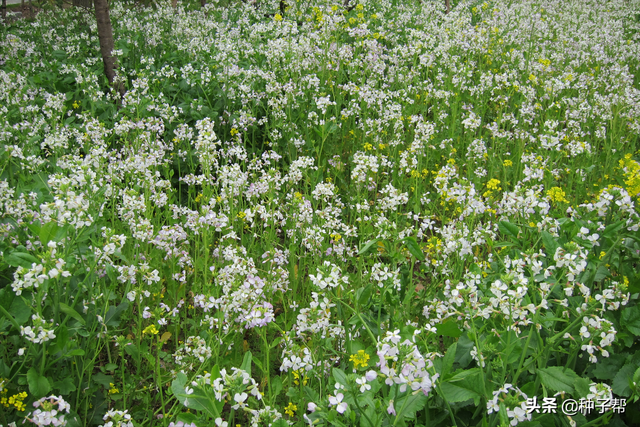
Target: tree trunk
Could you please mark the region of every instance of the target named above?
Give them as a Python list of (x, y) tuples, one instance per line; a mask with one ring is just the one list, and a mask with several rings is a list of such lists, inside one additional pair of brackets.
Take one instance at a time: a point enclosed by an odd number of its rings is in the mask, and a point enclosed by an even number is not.
[(114, 47), (114, 42), (112, 28), (109, 13), (108, 0), (94, 0), (95, 12), (97, 22), (98, 32), (101, 54), (103, 61), (105, 74), (111, 86), (119, 92), (121, 96), (124, 96), (125, 90), (123, 83), (115, 80), (115, 68), (117, 68), (117, 60), (112, 54)]
[(445, 0), (446, 11), (447, 15), (450, 11), (450, 0)]
[(1, 13), (2, 17), (2, 21), (5, 22), (6, 20), (6, 11), (7, 7), (6, 4), (6, 0), (2, 0)]
[(201, 0), (201, 7), (204, 8), (206, 4), (206, 0)]

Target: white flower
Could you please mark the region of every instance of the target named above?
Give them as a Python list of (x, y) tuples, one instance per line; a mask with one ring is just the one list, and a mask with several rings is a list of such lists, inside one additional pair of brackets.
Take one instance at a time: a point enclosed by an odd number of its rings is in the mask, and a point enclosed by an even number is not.
[(365, 377), (360, 378), (356, 379), (356, 383), (360, 385), (360, 392), (363, 393), (371, 389), (371, 387), (367, 382), (367, 378)]
[(336, 410), (341, 414), (345, 412), (348, 406), (346, 402), (342, 402), (344, 395), (341, 393), (336, 393), (338, 394), (334, 397), (335, 396), (329, 396), (329, 401), (330, 405), (335, 406), (336, 406)]

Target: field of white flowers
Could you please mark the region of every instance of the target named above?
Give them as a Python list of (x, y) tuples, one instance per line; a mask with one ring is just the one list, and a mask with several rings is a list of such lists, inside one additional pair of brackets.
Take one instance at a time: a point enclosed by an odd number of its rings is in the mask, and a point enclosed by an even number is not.
[(153, 3), (146, 7), (121, 0), (110, 4), (120, 78), (127, 90), (124, 96), (109, 88), (103, 70), (94, 15), (81, 9), (46, 8), (32, 20), (16, 20), (0, 29), (0, 426), (361, 426), (628, 426), (640, 424), (640, 209), (640, 0), (453, 1), (448, 15), (443, 1), (336, 0), (287, 0), (282, 13), (279, 1), (239, 2), (222, 0), (208, 5)]

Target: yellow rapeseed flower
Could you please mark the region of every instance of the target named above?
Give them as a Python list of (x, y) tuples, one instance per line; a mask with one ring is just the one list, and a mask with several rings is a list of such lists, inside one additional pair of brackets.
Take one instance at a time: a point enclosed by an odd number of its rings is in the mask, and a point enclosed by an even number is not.
[(151, 324), (143, 330), (143, 335), (146, 334), (157, 335), (159, 332), (155, 325), (156, 324)]
[(368, 361), (370, 357), (364, 350), (360, 350), (356, 353), (358, 354), (351, 355), (349, 360), (354, 363), (354, 368), (357, 369), (359, 365), (363, 367), (367, 367), (368, 365)]
[(295, 413), (296, 410), (297, 412), (297, 405), (292, 404), (294, 403), (289, 402), (288, 406), (285, 409), (285, 415), (286, 413), (289, 417), (293, 417)]
[(558, 203), (562, 202), (567, 203), (568, 203), (568, 201), (565, 197), (566, 195), (564, 191), (560, 188), (558, 187), (554, 187), (547, 191), (547, 197), (548, 197), (550, 201)]

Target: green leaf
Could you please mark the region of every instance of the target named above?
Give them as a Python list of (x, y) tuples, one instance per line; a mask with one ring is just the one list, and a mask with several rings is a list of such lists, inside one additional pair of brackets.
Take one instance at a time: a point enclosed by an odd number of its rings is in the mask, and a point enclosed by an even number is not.
[(507, 221), (500, 221), (498, 225), (499, 229), (499, 230), (502, 234), (510, 236), (515, 239), (518, 239), (518, 235), (520, 231), (519, 227)]
[(101, 385), (106, 389), (110, 388), (110, 384), (114, 382), (114, 377), (110, 375), (106, 375), (101, 372), (97, 372), (99, 373), (94, 374), (92, 378), (94, 382), (95, 382), (100, 385)]
[(595, 282), (599, 282), (603, 280), (608, 277), (611, 277), (611, 275), (608, 268), (604, 264), (599, 266), (596, 272), (594, 279)]
[(247, 351), (244, 356), (243, 361), (241, 365), (241, 369), (245, 371), (251, 376), (251, 371), (252, 355), (251, 351)]
[(273, 398), (277, 398), (280, 393), (282, 392), (283, 388), (283, 386), (282, 381), (280, 376), (274, 376), (276, 377), (272, 377), (271, 384), (271, 389), (273, 394)]
[(19, 325), (23, 325), (28, 321), (31, 316), (31, 308), (29, 308), (21, 297), (14, 298), (8, 311), (14, 318)]
[(371, 296), (373, 292), (373, 283), (372, 285), (371, 283), (366, 286), (358, 289), (356, 292), (356, 298), (360, 306), (367, 306), (371, 301)]
[(634, 305), (634, 306), (623, 308), (621, 315), (621, 324), (625, 326), (627, 330), (637, 336), (640, 336), (640, 305)]
[(624, 227), (626, 222), (625, 220), (621, 220), (621, 221), (616, 222), (607, 226), (602, 232), (602, 235), (607, 238), (614, 239), (618, 234), (620, 230)]
[(39, 236), (41, 242), (44, 247), (47, 247), (47, 245), (57, 234), (60, 227), (57, 223), (52, 221), (40, 227)]
[(626, 363), (618, 372), (614, 378), (612, 384), (612, 390), (617, 396), (627, 397), (631, 396), (632, 392), (630, 388), (629, 382), (632, 378), (635, 372), (638, 367), (633, 363)]
[(59, 381), (54, 382), (54, 389), (55, 389), (59, 390), (61, 395), (67, 395), (72, 392), (76, 391), (77, 389), (75, 385), (70, 377), (65, 377), (65, 378)]
[(422, 393), (415, 394), (417, 395), (409, 394), (403, 398), (397, 399), (394, 403), (394, 408), (396, 409), (398, 418), (408, 418), (412, 419), (415, 418), (417, 412), (424, 408), (427, 402), (427, 397)]
[(437, 334), (441, 335), (456, 338), (463, 334), (455, 321), (449, 318), (442, 323), (436, 325)]
[(417, 259), (421, 261), (425, 261), (425, 256), (422, 250), (414, 237), (410, 236), (404, 239), (404, 242), (406, 247), (413, 256)]
[(333, 368), (332, 372), (335, 380), (342, 385), (345, 386), (348, 384), (347, 381), (347, 377), (344, 371), (338, 368)]
[(574, 390), (573, 384), (580, 378), (573, 370), (567, 368), (557, 367), (550, 367), (537, 370), (538, 374), (543, 385), (555, 391), (561, 391), (573, 394)]
[(553, 258), (558, 247), (560, 246), (555, 239), (550, 233), (545, 230), (543, 230), (541, 234), (542, 234), (542, 240), (547, 253), (547, 256)]
[(136, 362), (140, 364), (140, 352), (138, 348), (135, 344), (129, 344), (131, 345), (126, 345), (124, 346), (124, 350), (129, 356), (133, 357)]
[(187, 396), (185, 390), (185, 385), (187, 381), (187, 378), (185, 374), (181, 372), (178, 372), (175, 380), (173, 380), (171, 386), (171, 390), (173, 394), (178, 400), (183, 405)]
[(281, 340), (282, 342), (282, 337), (276, 337), (273, 342), (270, 344), (270, 348), (273, 348), (280, 344)]
[(33, 367), (28, 370), (27, 375), (27, 380), (29, 387), (30, 393), (36, 398), (40, 398), (45, 396), (51, 390), (51, 386), (47, 378), (39, 374)]
[(452, 370), (453, 364), (455, 359), (455, 355), (457, 350), (457, 342), (454, 342), (448, 349), (443, 359), (443, 363), (442, 376), (444, 377), (448, 375)]
[(120, 317), (124, 311), (128, 309), (129, 305), (128, 301), (124, 301), (117, 306), (110, 306), (105, 316), (105, 325), (112, 327), (118, 327), (120, 323)]
[(73, 318), (83, 325), (87, 324), (86, 323), (85, 321), (79, 313), (71, 307), (64, 303), (59, 303), (59, 307), (60, 311)]
[(443, 399), (449, 402), (462, 402), (473, 399), (477, 398), (481, 395), (473, 391), (459, 386), (448, 382), (441, 382), (440, 385), (440, 390), (442, 394)]
[(575, 390), (577, 394), (576, 398), (586, 398), (587, 396), (590, 392), (590, 385), (592, 381), (589, 379), (582, 377), (578, 379), (574, 385)]
[(381, 239), (375, 239), (368, 242), (362, 247), (358, 253), (359, 256), (365, 255), (371, 251), (377, 244), (380, 240)]
[(198, 422), (198, 418), (195, 414), (191, 413), (184, 412), (177, 415), (177, 421), (181, 421), (185, 424), (194, 424), (197, 420)]
[(4, 257), (4, 261), (12, 267), (16, 267), (21, 266), (28, 269), (31, 268), (33, 263), (38, 263), (38, 259), (29, 253), (14, 251)]

